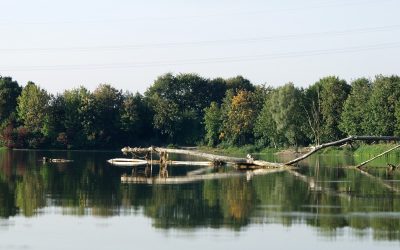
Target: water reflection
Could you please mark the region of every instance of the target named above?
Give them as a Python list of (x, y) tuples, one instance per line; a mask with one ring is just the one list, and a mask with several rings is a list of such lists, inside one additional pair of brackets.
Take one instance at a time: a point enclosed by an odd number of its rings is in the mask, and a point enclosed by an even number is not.
[[(143, 215), (152, 218), (154, 227), (166, 229), (173, 228), (189, 229), (207, 227), (218, 228), (223, 227), (238, 230), (259, 223), (278, 223), (289, 227), (295, 224), (303, 224), (316, 228), (321, 235), (332, 238), (342, 234), (348, 227), (353, 236), (366, 237), (372, 233), (375, 240), (400, 240), (400, 195), (398, 191), (400, 187), (400, 170), (388, 174), (385, 169), (378, 167), (387, 164), (383, 161), (379, 161), (369, 167), (366, 175), (354, 169), (342, 168), (346, 165), (352, 165), (361, 159), (317, 156), (304, 163), (299, 170), (282, 172), (263, 176), (255, 176), (249, 181), (243, 176), (175, 185), (120, 184), (120, 176), (130, 170), (108, 166), (104, 160), (119, 156), (119, 152), (15, 151), (1, 151), (0, 156), (0, 217), (7, 219), (19, 214), (29, 217), (39, 215), (46, 216), (46, 207), (61, 207), (62, 214), (77, 215), (106, 216)], [(42, 156), (71, 159), (75, 162), (60, 164), (40, 162)], [(178, 167), (169, 169), (170, 174), (179, 175), (188, 170)], [(400, 157), (391, 155), (388, 159), (392, 162), (399, 162)]]

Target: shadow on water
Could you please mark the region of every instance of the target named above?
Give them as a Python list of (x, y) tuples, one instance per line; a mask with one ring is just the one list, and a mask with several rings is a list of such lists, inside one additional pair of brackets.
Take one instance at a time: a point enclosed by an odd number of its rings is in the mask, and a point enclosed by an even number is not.
[[(289, 227), (295, 224), (302, 224), (314, 228), (325, 237), (338, 237), (349, 228), (352, 235), (358, 237), (372, 237), (376, 240), (400, 240), (400, 191), (400, 170), (388, 173), (385, 167), (387, 162), (399, 164), (400, 158), (398, 154), (377, 161), (368, 166), (366, 175), (354, 169), (342, 167), (356, 164), (364, 159), (360, 157), (326, 155), (318, 155), (305, 161), (295, 173), (290, 171), (261, 176), (254, 176), (250, 181), (244, 176), (215, 180), (208, 180), (178, 185), (121, 184), (120, 179), (121, 175), (129, 173), (130, 169), (118, 168), (106, 164), (106, 159), (119, 157), (120, 152), (48, 151), (0, 151), (0, 217), (5, 219), (19, 215), (28, 216), (46, 216), (48, 206), (62, 209), (60, 216), (64, 214), (80, 216), (124, 216), (129, 215), (146, 216), (152, 219), (154, 227), (163, 229), (178, 228), (187, 230), (202, 227), (242, 229), (253, 225), (275, 223)], [(54, 158), (64, 158), (74, 160), (69, 163), (44, 163), (40, 161), (43, 156)], [(169, 167), (170, 175), (183, 175), (188, 171), (181, 167)]]

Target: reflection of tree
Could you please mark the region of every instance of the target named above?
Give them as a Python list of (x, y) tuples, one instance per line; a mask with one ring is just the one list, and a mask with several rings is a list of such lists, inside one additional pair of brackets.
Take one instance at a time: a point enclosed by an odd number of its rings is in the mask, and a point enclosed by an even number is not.
[[(134, 185), (120, 184), (120, 177), (122, 170), (105, 166), (100, 155), (80, 157), (74, 156), (76, 160), (73, 165), (42, 164), (37, 162), (37, 153), (16, 151), (5, 156), (0, 151), (0, 217), (14, 216), (19, 211), (26, 216), (32, 216), (41, 208), (49, 205), (61, 207), (64, 214), (82, 215), (111, 216), (143, 212), (145, 216), (152, 218), (155, 227), (169, 229), (167, 228), (226, 227), (237, 230), (246, 226), (252, 221), (264, 223), (276, 223), (287, 226), (297, 223), (305, 224), (316, 229), (325, 237), (333, 237), (342, 233), (344, 228), (350, 227), (354, 236), (388, 240), (400, 240), (400, 194), (392, 192), (385, 186), (353, 169), (333, 168), (341, 161), (334, 158), (324, 158), (323, 165), (320, 160), (296, 170), (305, 178), (301, 179), (288, 172), (282, 172), (271, 175), (255, 176), (249, 182), (243, 177), (207, 181), (181, 185)], [(371, 167), (369, 173), (381, 179), (389, 178), (385, 170)], [(398, 180), (400, 173), (394, 172), (391, 178)], [(387, 182), (394, 186), (400, 187), (398, 182)]]
[(221, 205), (225, 219), (231, 220), (227, 222), (233, 223), (235, 226), (239, 226), (247, 224), (249, 220), (250, 214), (255, 204), (255, 195), (253, 187), (250, 183), (245, 182), (242, 178), (233, 178), (222, 181), (220, 185), (221, 191), (220, 195)]
[(26, 171), (24, 177), (23, 175), (22, 180), (18, 180), (16, 184), (16, 204), (22, 211), (25, 216), (33, 216), (38, 208), (44, 207), (46, 203), (45, 201), (44, 188), (44, 181), (42, 177), (38, 172), (34, 171)]
[(155, 219), (154, 225), (161, 228), (180, 227), (187, 228), (205, 225), (212, 225), (217, 226), (221, 224), (222, 217), (219, 211), (216, 207), (210, 207), (201, 199), (202, 195), (201, 183), (178, 186), (175, 185), (167, 186), (153, 186), (151, 196), (146, 198), (145, 205), (145, 214)]
[(206, 226), (219, 227), (223, 225), (238, 228), (248, 223), (253, 208), (255, 203), (255, 196), (253, 186), (249, 183), (244, 182), (242, 178), (233, 178), (235, 179), (215, 180), (206, 181), (203, 183), (198, 183), (185, 185), (145, 186), (122, 185), (123, 206), (126, 208), (134, 207), (136, 210), (141, 204), (144, 208), (144, 213), (155, 220), (154, 225), (161, 228), (180, 227), (187, 228), (201, 226)]
[(15, 196), (12, 189), (11, 191), (10, 188), (6, 183), (0, 182), (0, 217), (5, 217), (5, 218), (16, 215), (17, 210), (15, 204)]

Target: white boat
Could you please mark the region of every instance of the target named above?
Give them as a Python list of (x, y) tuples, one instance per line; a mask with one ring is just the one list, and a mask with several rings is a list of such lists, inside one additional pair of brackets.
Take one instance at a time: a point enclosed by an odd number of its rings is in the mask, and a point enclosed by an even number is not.
[(109, 163), (113, 165), (120, 166), (137, 166), (146, 165), (148, 161), (139, 159), (121, 158), (115, 158), (107, 161)]

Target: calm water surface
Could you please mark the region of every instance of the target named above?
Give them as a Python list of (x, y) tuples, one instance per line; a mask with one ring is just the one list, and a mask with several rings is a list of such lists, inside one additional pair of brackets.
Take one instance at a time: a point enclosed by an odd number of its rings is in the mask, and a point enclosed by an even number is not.
[[(0, 249), (138, 249), (203, 249), (207, 248), (240, 249), (270, 248), (275, 249), (398, 249), (400, 245), (400, 170), (391, 173), (386, 171), (386, 163), (400, 164), (400, 155), (396, 153), (375, 162), (364, 172), (342, 167), (360, 162), (369, 156), (359, 156), (355, 158), (340, 156), (317, 156), (301, 164), (299, 170), (282, 172), (258, 176), (241, 175), (226, 179), (208, 180), (178, 185), (121, 184), (121, 175), (131, 175), (131, 169), (114, 167), (107, 164), (106, 159), (121, 157), (120, 152), (12, 151), (0, 151)], [(184, 176), (188, 172), (202, 167), (169, 167), (169, 176)], [(66, 158), (74, 161), (65, 164), (43, 163), (39, 160), (44, 156), (54, 158)], [(218, 172), (234, 172), (227, 167), (216, 170), (208, 170)], [(258, 155), (257, 158), (276, 159), (271, 155)], [(140, 168), (135, 172), (139, 175), (144, 175), (145, 170)], [(156, 176), (159, 170), (155, 167), (152, 174)]]

